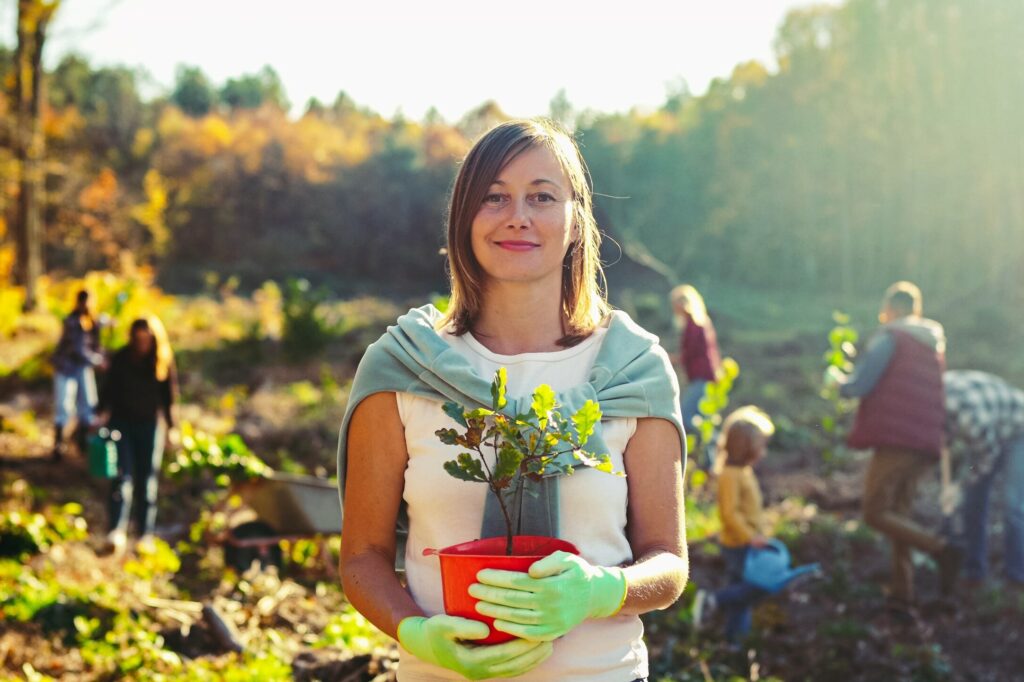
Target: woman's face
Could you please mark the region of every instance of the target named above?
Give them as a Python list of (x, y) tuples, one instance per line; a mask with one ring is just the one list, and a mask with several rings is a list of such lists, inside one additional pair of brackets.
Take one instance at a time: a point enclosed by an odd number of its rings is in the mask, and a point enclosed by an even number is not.
[(768, 439), (762, 435), (755, 436), (752, 446), (753, 448), (753, 457), (751, 463), (752, 465), (758, 463), (765, 457), (767, 450), (767, 445)]
[(472, 223), (471, 238), (473, 251), (489, 282), (529, 282), (553, 279), (560, 283), (563, 259), (574, 237), (572, 191), (569, 181), (553, 153), (544, 146), (536, 146), (521, 153), (503, 169), (490, 187)]
[(154, 338), (150, 330), (143, 328), (132, 330), (131, 341), (131, 346), (134, 352), (140, 355), (145, 355), (151, 352), (154, 342)]

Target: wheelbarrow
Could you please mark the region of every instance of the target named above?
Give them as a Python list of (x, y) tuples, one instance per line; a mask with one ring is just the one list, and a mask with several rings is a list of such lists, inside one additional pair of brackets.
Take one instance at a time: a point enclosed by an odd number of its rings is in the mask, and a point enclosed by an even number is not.
[[(225, 553), (225, 564), (241, 572), (249, 569), (254, 561), (264, 568), (272, 565), (280, 567), (283, 560), (280, 543), (285, 540), (293, 541), (301, 539), (319, 538), (321, 543), (321, 556), (327, 556), (325, 542), (327, 536), (340, 535), (342, 527), (342, 514), (336, 484), (325, 479), (310, 476), (271, 472), (267, 476), (231, 485), (230, 493), (240, 497), (246, 508), (241, 513), (233, 514), (226, 530), (213, 537), (213, 541), (223, 545)], [(231, 494), (217, 507), (224, 508)]]

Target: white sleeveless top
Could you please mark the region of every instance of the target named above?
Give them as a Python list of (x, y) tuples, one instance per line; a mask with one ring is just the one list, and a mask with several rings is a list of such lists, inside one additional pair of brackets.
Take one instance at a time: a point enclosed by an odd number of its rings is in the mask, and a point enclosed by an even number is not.
[[(458, 425), (441, 411), (442, 401), (398, 392), (396, 401), (405, 432), (409, 460), (405, 475), (404, 499), (408, 506), (409, 530), (405, 559), (408, 588), (414, 600), (428, 616), (444, 613), (439, 558), (421, 554), (425, 548), (437, 549), (479, 538), (487, 490), (486, 484), (455, 480), (444, 471), (442, 463), (455, 457), (460, 449), (440, 443), (434, 431)], [(529, 682), (628, 682), (648, 676), (647, 652), (643, 639), (643, 626), (639, 616), (623, 615), (604, 619), (588, 620), (554, 643), (554, 655), (529, 673), (514, 679)], [(595, 565), (612, 566), (633, 562), (633, 555), (626, 535), (627, 479), (583, 468), (559, 482), (560, 537), (574, 544), (585, 559)], [(491, 352), (468, 333), (459, 337), (442, 332), (444, 340), (466, 357), (480, 376), (490, 379), (500, 366), (508, 369), (508, 396), (529, 395), (538, 384), (548, 383), (557, 393), (586, 381), (607, 330), (602, 328), (580, 344), (564, 350), (506, 356)], [(421, 661), (402, 648), (398, 673), (398, 682), (427, 682), (463, 680), (459, 674)], [(602, 421), (603, 437), (616, 471), (624, 471), (623, 453), (636, 428), (636, 419), (616, 418)]]

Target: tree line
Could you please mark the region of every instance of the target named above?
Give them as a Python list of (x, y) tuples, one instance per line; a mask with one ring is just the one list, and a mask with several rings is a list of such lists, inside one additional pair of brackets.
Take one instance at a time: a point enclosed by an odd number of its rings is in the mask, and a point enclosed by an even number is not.
[[(1019, 113), (1024, 102), (1024, 3), (1011, 0), (849, 0), (842, 5), (793, 10), (779, 27), (775, 43), (779, 66), (774, 73), (755, 61), (741, 64), (698, 97), (677, 86), (656, 111), (576, 112), (563, 92), (552, 101), (549, 114), (575, 129), (593, 176), (599, 222), (630, 259), (675, 281), (724, 281), (783, 290), (801, 286), (838, 294), (880, 289), (894, 279), (911, 278), (933, 291), (1004, 301), (1022, 297), (1024, 277), (1024, 146)], [(183, 287), (210, 270), (263, 277), (299, 273), (341, 282), (436, 288), (443, 284), (443, 227), (446, 196), (459, 159), (478, 134), (507, 116), (491, 101), (451, 123), (432, 111), (419, 121), (372, 112), (341, 92), (333, 102), (308, 101), (301, 115), (291, 116), (284, 85), (270, 66), (216, 85), (196, 66), (182, 66), (167, 95), (146, 100), (139, 95), (140, 75), (127, 68), (93, 66), (79, 56), (66, 56), (46, 78), (36, 120), (46, 151), (33, 162), (24, 132), (33, 112), (23, 97), (26, 45), (0, 52), (5, 88), (0, 101), (0, 232), (0, 277), (13, 278), (24, 221), (21, 200), (37, 187), (46, 269), (72, 271), (117, 266), (127, 253), (178, 277)], [(19, 6), (56, 5), (38, 0), (20, 0)]]

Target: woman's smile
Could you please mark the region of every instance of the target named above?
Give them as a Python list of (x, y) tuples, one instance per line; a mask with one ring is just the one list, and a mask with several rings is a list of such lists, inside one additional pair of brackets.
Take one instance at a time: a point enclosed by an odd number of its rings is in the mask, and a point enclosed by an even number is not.
[(541, 247), (539, 244), (533, 242), (522, 240), (502, 240), (500, 241), (495, 241), (494, 244), (506, 250), (517, 252), (528, 252)]

